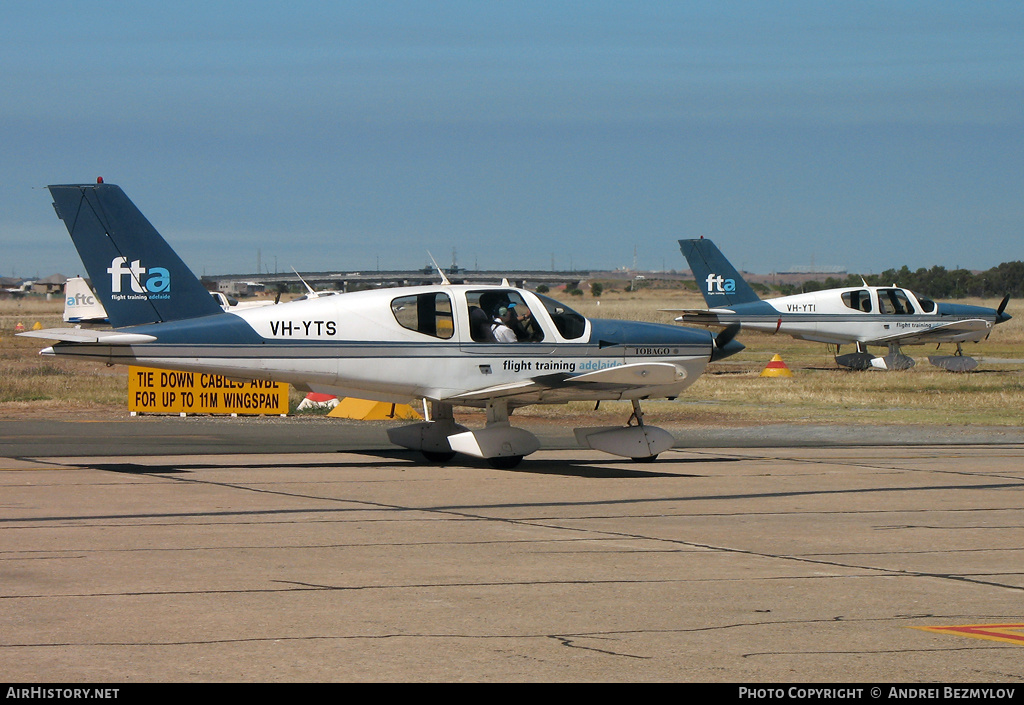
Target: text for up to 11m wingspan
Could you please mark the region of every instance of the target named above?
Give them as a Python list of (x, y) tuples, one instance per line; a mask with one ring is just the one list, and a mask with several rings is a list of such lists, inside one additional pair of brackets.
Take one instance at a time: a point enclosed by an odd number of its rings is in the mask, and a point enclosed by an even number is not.
[(131, 366), (129, 373), (129, 410), (133, 412), (163, 413), (232, 414), (283, 414), (288, 412), (288, 384), (264, 380), (235, 381), (215, 374), (164, 370)]

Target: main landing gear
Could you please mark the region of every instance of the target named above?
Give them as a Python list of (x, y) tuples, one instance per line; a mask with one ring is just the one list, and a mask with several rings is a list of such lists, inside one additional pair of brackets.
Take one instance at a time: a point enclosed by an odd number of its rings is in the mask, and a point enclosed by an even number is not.
[[(889, 344), (889, 353), (883, 357), (877, 357), (868, 352), (865, 344), (857, 342), (857, 352), (844, 355), (836, 355), (835, 360), (841, 366), (856, 370), (880, 369), (887, 370), (905, 370), (916, 366), (913, 358), (903, 354), (899, 346), (895, 344)], [(973, 358), (963, 354), (962, 345), (958, 341), (955, 354), (946, 356), (940, 355), (929, 356), (928, 360), (933, 365), (954, 372), (968, 372), (978, 368), (978, 362)]]
[(494, 400), (487, 403), (487, 426), (482, 430), (472, 430), (455, 422), (452, 405), (444, 402), (431, 402), (427, 421), (389, 430), (388, 435), (392, 443), (408, 448), (421, 451), (426, 459), (435, 462), (448, 462), (459, 452), (486, 459), (492, 467), (503, 469), (513, 468), (527, 455), (537, 450), (540, 446), (539, 440), (528, 431), (510, 426), (507, 400)]
[[(471, 430), (455, 422), (452, 405), (444, 402), (431, 402), (426, 421), (389, 430), (387, 435), (393, 444), (419, 451), (431, 462), (448, 462), (459, 452), (487, 460), (492, 467), (506, 470), (517, 466), (525, 456), (540, 448), (540, 441), (530, 431), (510, 426), (508, 405), (506, 400), (493, 400), (486, 403), (487, 422), (485, 429)], [(578, 428), (574, 430), (578, 442), (583, 446), (644, 462), (653, 461), (660, 453), (674, 446), (675, 438), (665, 430), (645, 424), (639, 401), (632, 400), (633, 411), (625, 427)]]
[(391, 442), (397, 445), (421, 452), (428, 461), (442, 463), (451, 460), (456, 454), (449, 444), (448, 437), (469, 430), (464, 426), (455, 423), (452, 405), (434, 402), (430, 404), (430, 414), (427, 413), (426, 404), (424, 409), (426, 421), (387, 430)]
[(469, 430), (447, 437), (452, 449), (472, 456), (487, 459), (491, 466), (500, 469), (509, 469), (519, 464), (523, 457), (537, 450), (540, 446), (539, 440), (531, 433), (523, 429), (510, 426), (507, 400), (500, 399), (488, 401), (486, 409), (487, 421), (484, 430)]
[(844, 355), (836, 355), (835, 359), (838, 365), (856, 370), (880, 369), (885, 370), (906, 370), (915, 366), (915, 361), (910, 357), (902, 353), (899, 345), (890, 343), (888, 347), (889, 351), (885, 357), (877, 357), (868, 352), (866, 344), (857, 342), (857, 352)]

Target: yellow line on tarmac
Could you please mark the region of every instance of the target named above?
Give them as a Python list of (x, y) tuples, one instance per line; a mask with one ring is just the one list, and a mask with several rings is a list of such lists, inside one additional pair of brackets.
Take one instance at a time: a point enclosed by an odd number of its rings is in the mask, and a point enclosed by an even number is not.
[(962, 636), (999, 641), (1024, 646), (1024, 624), (984, 624), (982, 625), (940, 626), (926, 627), (913, 627), (913, 628), (937, 633), (952, 634)]

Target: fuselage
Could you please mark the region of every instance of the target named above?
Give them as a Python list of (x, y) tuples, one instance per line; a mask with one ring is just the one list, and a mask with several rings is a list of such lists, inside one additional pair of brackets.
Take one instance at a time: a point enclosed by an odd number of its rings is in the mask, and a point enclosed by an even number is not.
[(905, 288), (864, 286), (825, 290), (732, 305), (703, 312), (687, 311), (678, 321), (719, 327), (741, 322), (743, 329), (785, 334), (799, 339), (840, 345), (854, 343), (882, 345), (897, 341), (903, 344), (979, 341), (989, 334), (993, 326), (1010, 318), (1007, 314), (985, 307), (934, 302)]
[[(232, 378), (274, 380), (314, 390), (383, 401), (442, 400), (474, 406), (483, 404), (478, 398), (460, 400), (458, 396), (544, 378), (534, 396), (517, 396), (515, 405), (585, 399), (674, 397), (699, 377), (715, 348), (710, 332), (659, 324), (588, 319), (550, 298), (512, 287), (445, 284), (348, 293), (178, 321), (131, 326), (118, 330), (157, 338), (152, 343), (125, 345), (58, 343), (44, 353), (100, 359), (115, 364), (134, 364), (225, 375)], [(599, 385), (562, 384), (569, 377), (638, 362), (668, 362), (678, 367), (679, 375), (671, 383), (616, 391)], [(497, 306), (511, 305), (521, 323), (520, 342), (500, 344), (488, 339)]]

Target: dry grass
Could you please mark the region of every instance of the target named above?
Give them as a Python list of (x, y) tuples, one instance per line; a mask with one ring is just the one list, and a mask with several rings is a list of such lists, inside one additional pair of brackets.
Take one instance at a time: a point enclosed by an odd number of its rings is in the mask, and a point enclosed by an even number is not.
[[(826, 346), (763, 334), (741, 333), (740, 340), (748, 347), (741, 353), (709, 367), (706, 373), (676, 402), (648, 402), (644, 408), (650, 419), (696, 426), (776, 423), (973, 425), (1016, 426), (1024, 424), (1024, 364), (987, 361), (998, 359), (1024, 360), (1024, 306), (1011, 301), (1008, 310), (1014, 319), (996, 328), (988, 342), (965, 346), (965, 351), (983, 362), (978, 372), (956, 375), (930, 366), (925, 359), (935, 348), (918, 346), (905, 349), (920, 362), (915, 368), (904, 372), (854, 372), (838, 368)], [(60, 327), (60, 301), (0, 300), (0, 417), (48, 414), (127, 414), (127, 368), (37, 356), (45, 341), (14, 336), (14, 325)], [(663, 308), (703, 307), (702, 299), (691, 292), (643, 291), (632, 293), (608, 291), (601, 298), (554, 295), (587, 316), (672, 323), (672, 315), (659, 312)], [(629, 413), (626, 404), (604, 403), (596, 413), (591, 403), (570, 404), (572, 414), (605, 417), (616, 424)], [(795, 374), (790, 378), (761, 378), (760, 373), (774, 354), (779, 354)], [(554, 419), (566, 413), (564, 407), (533, 407), (516, 412), (520, 416)], [(994, 307), (998, 301), (970, 301)], [(294, 404), (302, 397), (293, 391)]]
[(15, 336), (16, 327), (21, 325), (24, 329), (59, 327), (64, 325), (61, 319), (62, 302), (46, 302), (40, 299), (0, 300), (0, 416), (66, 410), (71, 411), (125, 409), (127, 397), (127, 368), (115, 368), (92, 362), (81, 363), (50, 357), (42, 357), (37, 354), (47, 344), (43, 340)]

